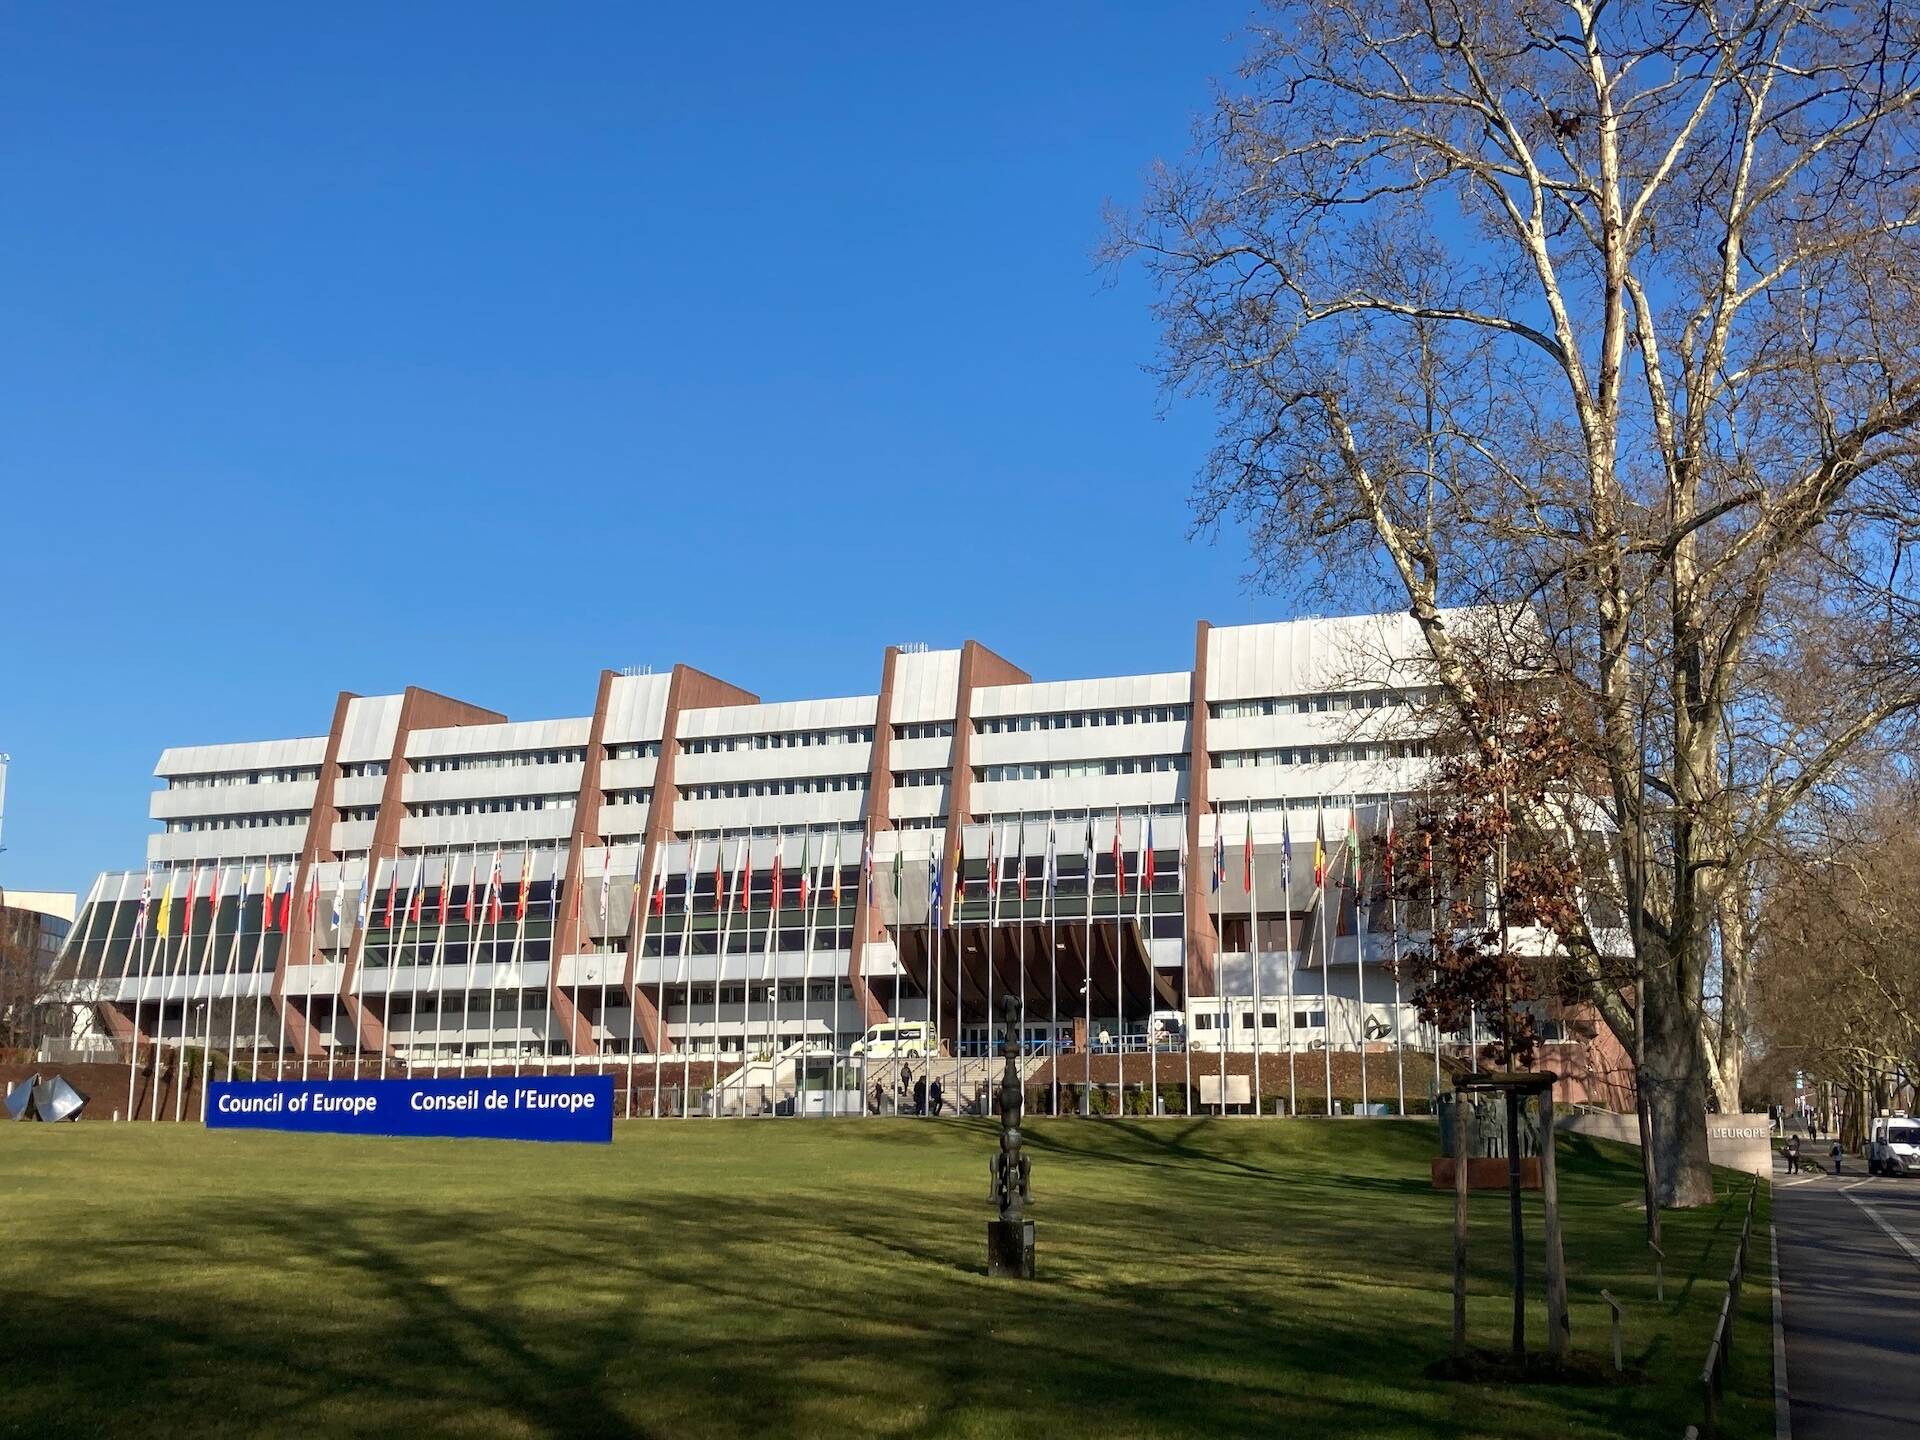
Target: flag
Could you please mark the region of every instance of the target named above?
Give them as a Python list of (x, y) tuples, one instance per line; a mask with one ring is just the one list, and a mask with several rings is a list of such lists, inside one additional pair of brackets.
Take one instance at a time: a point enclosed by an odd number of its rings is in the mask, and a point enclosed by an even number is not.
[(515, 911), (516, 921), (521, 921), (525, 918), (532, 877), (532, 869), (530, 851), (523, 847), (523, 857), (521, 873), (518, 884)]
[(1093, 830), (1089, 813), (1086, 828), (1084, 851), (1087, 893), (1090, 901), (1093, 890), (1096, 867), (1096, 855)]
[(367, 874), (364, 870), (360, 882), (357, 900), (356, 923), (359, 928), (363, 929), (367, 926), (369, 911), (369, 891)]
[(1027, 898), (1027, 878), (1026, 835), (1024, 818), (1020, 825), (1020, 834), (1016, 875), (1018, 899), (1024, 903)]
[(989, 819), (987, 831), (985, 887), (989, 900), (997, 895), (998, 878), (993, 825)]
[(500, 923), (502, 907), (503, 879), (500, 854), (497, 849), (493, 854), (489, 880), (487, 901), (489, 923), (496, 926)]
[(1357, 807), (1350, 807), (1346, 846), (1346, 862), (1344, 866), (1349, 888), (1358, 888), (1360, 872), (1360, 842), (1357, 827)]
[(837, 911), (842, 903), (841, 877), (843, 856), (842, 843), (844, 832), (836, 831), (832, 890), (834, 907)]
[(278, 868), (269, 862), (266, 868), (263, 889), (263, 909), (262, 922), (263, 930), (271, 930), (275, 928), (275, 878)]
[(1324, 840), (1324, 817), (1322, 809), (1317, 806), (1313, 872), (1314, 884), (1317, 890), (1323, 888), (1326, 880), (1326, 856)]
[(725, 906), (727, 891), (724, 879), (724, 839), (716, 839), (716, 847), (714, 877), (714, 914), (719, 914)]
[(771, 910), (777, 912), (783, 907), (784, 893), (783, 837), (777, 833), (776, 838), (771, 869)]
[(1253, 841), (1251, 825), (1251, 813), (1250, 806), (1245, 818), (1245, 834), (1243, 842), (1243, 893), (1251, 894), (1254, 882), (1253, 861)]
[(1124, 868), (1123, 849), (1121, 832), (1122, 820), (1120, 809), (1116, 806), (1112, 852), (1114, 864), (1115, 894), (1123, 897), (1126, 892), (1126, 880)]
[(244, 927), (244, 912), (250, 886), (252, 866), (248, 865), (240, 872), (235, 928), (237, 935)]
[(874, 869), (874, 859), (871, 839), (869, 835), (863, 841), (862, 870), (867, 906), (871, 909), (874, 902), (873, 875)]
[(331, 922), (336, 930), (341, 926), (344, 897), (344, 868), (336, 876), (336, 886), (332, 897)]
[(683, 899), (683, 912), (690, 914), (693, 909), (698, 843), (697, 838), (690, 835), (688, 843), (685, 888)]
[(665, 915), (665, 879), (667, 871), (667, 852), (663, 846), (656, 860), (651, 909), (656, 918)]
[(477, 849), (471, 854), (469, 878), (464, 892), (462, 917), (465, 924), (471, 925), (474, 921), (476, 910), (476, 892), (478, 888), (478, 874)]
[(1212, 863), (1211, 890), (1217, 892), (1221, 890), (1224, 882), (1225, 866), (1224, 829), (1216, 815), (1215, 836)]
[(399, 865), (396, 857), (389, 879), (389, 886), (383, 922), (385, 928), (389, 930), (393, 929), (397, 894), (399, 887)]
[(1383, 878), (1385, 884), (1390, 893), (1393, 884), (1396, 840), (1394, 813), (1389, 802), (1387, 817), (1383, 855)]
[(943, 863), (933, 849), (930, 836), (930, 846), (928, 860), (930, 879), (929, 906), (929, 918), (931, 923), (945, 924), (945, 916), (942, 908), (943, 886)]
[(892, 890), (895, 907), (894, 923), (898, 924), (901, 898), (903, 890), (904, 854), (902, 849), (897, 848), (892, 863)]
[(193, 932), (193, 915), (195, 902), (197, 897), (198, 875), (198, 868), (197, 864), (190, 869), (189, 885), (184, 901), (182, 919), (182, 940), (190, 940)]
[(743, 835), (737, 842), (733, 891), (729, 898), (729, 911), (745, 905), (750, 914), (751, 862), (750, 848), (747, 838)]
[(1149, 892), (1153, 889), (1155, 880), (1155, 860), (1150, 813), (1146, 821), (1141, 864), (1143, 888)]
[(424, 901), (424, 888), (422, 884), (424, 873), (424, 852), (416, 856), (416, 866), (409, 889), (409, 899), (407, 909), (407, 922), (417, 928), (421, 921)]
[(1290, 896), (1291, 874), (1291, 853), (1290, 830), (1286, 812), (1283, 807), (1282, 879), (1282, 893)]
[(152, 874), (150, 866), (145, 873), (136, 919), (136, 934), (144, 929), (150, 905), (152, 893)]
[(442, 880), (439, 888), (438, 901), (438, 923), (444, 930), (449, 918), (449, 904), (456, 861), (449, 850), (445, 856)]
[(556, 848), (549, 880), (548, 918), (550, 925), (557, 925), (558, 903), (562, 886), (562, 872), (559, 854)]
[(1051, 898), (1057, 888), (1058, 869), (1057, 838), (1054, 820), (1050, 814), (1046, 843), (1046, 852), (1043, 863), (1043, 893)]
[(317, 907), (317, 868), (310, 867), (308, 871), (304, 902), (305, 918), (309, 931), (310, 941), (315, 924)]
[(797, 884), (797, 904), (804, 913), (808, 908), (812, 885), (811, 874), (810, 829), (803, 832), (803, 848)]
[(611, 885), (610, 872), (610, 847), (602, 849), (602, 883), (599, 890), (598, 905), (598, 916), (601, 929), (604, 933), (608, 924), (609, 906), (609, 897)]
[(284, 933), (290, 926), (292, 896), (295, 874), (294, 867), (289, 867), (286, 873), (280, 898), (279, 921), (279, 929)]

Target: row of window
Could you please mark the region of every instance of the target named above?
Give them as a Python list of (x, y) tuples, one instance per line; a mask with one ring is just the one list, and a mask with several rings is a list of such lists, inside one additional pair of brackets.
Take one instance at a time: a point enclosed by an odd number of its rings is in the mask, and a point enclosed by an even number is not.
[(481, 771), (553, 764), (578, 763), (585, 760), (585, 749), (576, 747), (538, 750), (424, 757), (410, 764), (416, 773), (434, 773), (464, 771)]
[(296, 811), (169, 820), (165, 825), (165, 833), (194, 833), (287, 826), (304, 826), (310, 817), (306, 811)]
[(341, 766), (341, 778), (384, 778), (388, 772), (388, 763), (384, 761), (366, 761)]
[(407, 806), (407, 815), (412, 818), (420, 818), (570, 809), (576, 805), (576, 796), (571, 793), (552, 795), (434, 802)]
[(892, 773), (892, 783), (897, 788), (921, 788), (942, 785), (948, 782), (949, 772), (945, 769), (925, 769)]
[(318, 780), (318, 766), (298, 767), (169, 777), (167, 788), (185, 790), (226, 788), (269, 783), (293, 783)]
[(915, 722), (893, 726), (892, 734), (895, 740), (909, 740), (951, 738), (954, 733), (954, 723), (950, 720), (943, 721)]
[(1380, 741), (1374, 742), (1264, 748), (1255, 750), (1216, 752), (1211, 755), (1212, 768), (1217, 769), (1340, 763), (1428, 758), (1432, 753), (1432, 745), (1426, 741)]
[(974, 727), (977, 734), (993, 734), (1065, 729), (1093, 728), (1134, 724), (1185, 722), (1189, 717), (1189, 706), (1172, 705), (990, 717), (977, 720)]
[(371, 822), (378, 818), (379, 806), (365, 806), (363, 807), (344, 807), (338, 811), (338, 818), (344, 822)]
[(1395, 708), (1408, 706), (1423, 707), (1436, 703), (1440, 691), (1430, 688), (1387, 688), (1284, 696), (1262, 697), (1215, 702), (1209, 706), (1209, 715), (1215, 719), (1247, 718), (1261, 716), (1328, 713)]
[(1115, 757), (1100, 759), (1007, 764), (974, 768), (974, 780), (984, 782), (1025, 781), (1155, 773), (1185, 773), (1190, 765), (1186, 754), (1151, 756)]
[(661, 755), (661, 742), (656, 740), (615, 745), (608, 748), (607, 755), (610, 760), (621, 760), (657, 758)]
[(631, 788), (603, 792), (603, 800), (607, 805), (628, 804), (646, 804), (650, 802), (653, 792), (651, 788)]
[(802, 730), (726, 736), (696, 737), (684, 740), (681, 747), (684, 753), (699, 754), (752, 750), (756, 751), (786, 748), (810, 748), (814, 746), (872, 742), (874, 732), (872, 726), (837, 729)]
[(817, 794), (865, 791), (868, 778), (864, 775), (842, 775), (780, 780), (726, 782), (679, 788), (680, 799), (694, 801), (805, 794)]

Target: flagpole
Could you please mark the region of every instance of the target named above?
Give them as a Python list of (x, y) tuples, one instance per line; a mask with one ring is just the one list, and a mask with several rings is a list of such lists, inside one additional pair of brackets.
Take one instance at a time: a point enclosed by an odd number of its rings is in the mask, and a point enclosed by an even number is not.
[(360, 1077), (364, 1020), (363, 978), (368, 932), (371, 928), (373, 903), (378, 891), (379, 861), (370, 853), (364, 863), (360, 908), (356, 913), (357, 927), (353, 968), (353, 998), (358, 1004), (353, 1011), (354, 1043), (353, 1079), (357, 1081)]
[[(448, 902), (452, 881), (454, 860), (451, 845), (443, 846), (442, 874), (436, 895), (437, 932), (427, 979), (435, 997), (434, 1025), (437, 1032), (444, 1034), (445, 1025), (444, 1008), (443, 960)], [(419, 1019), (422, 991), (416, 974), (413, 1011), (410, 1020), (410, 1071), (419, 1054)], [(436, 1079), (439, 1075), (441, 1058), (439, 1040), (432, 1044), (433, 1054), (432, 1074)]]
[(802, 965), (800, 1039), (796, 1060), (794, 1086), (794, 1118), (803, 1118), (806, 1110), (804, 1097), (811, 1043), (810, 1028), (811, 971), (813, 959), (813, 917), (814, 893), (811, 848), (811, 826), (803, 826), (803, 846), (800, 869), (800, 901), (802, 940)]
[[(106, 908), (108, 932), (101, 947), (101, 962), (96, 971), (103, 972), (106, 953), (111, 946), (113, 925), (117, 919), (119, 895), (111, 907), (104, 907), (100, 898), (105, 886), (105, 872), (101, 872), (93, 881), (83, 903), (81, 913), (84, 918), (67, 996), (69, 1038), (80, 1030), (82, 1006), (86, 1008), (88, 1033), (99, 1024), (100, 982), (88, 988), (83, 974), (85, 954), (99, 920), (101, 909)], [(120, 891), (124, 892), (127, 879), (127, 872), (121, 872)]]
[(1215, 832), (1215, 877), (1213, 885), (1216, 938), (1217, 942), (1215, 986), (1216, 1046), (1218, 1076), (1217, 1107), (1221, 1118), (1226, 1116), (1228, 1050), (1231, 1039), (1231, 1000), (1220, 956), (1224, 948), (1225, 859), (1224, 838), (1224, 812), (1215, 809), (1213, 816)]
[[(342, 928), (345, 922), (345, 912), (343, 908), (344, 882), (346, 863), (342, 859), (336, 879), (332, 916), (333, 950), (336, 955), (345, 948), (342, 942)], [(327, 1041), (327, 1079), (330, 1083), (334, 1078), (337, 1047), (338, 991), (337, 987), (329, 992), (329, 1023)], [(309, 985), (309, 999), (312, 993)]]
[[(141, 1004), (153, 968), (157, 965), (160, 970), (164, 990), (167, 942), (171, 937), (171, 894), (177, 866), (170, 866), (166, 888), (161, 903), (161, 912), (154, 925), (136, 999), (135, 1022), (135, 1042), (137, 1047)], [(154, 1070), (154, 1090), (157, 1096), (159, 1065), (159, 1026), (157, 1022), (149, 1047), (149, 1058)], [(132, 1081), (130, 1076), (129, 1120), (134, 1119)]]
[(459, 1048), (459, 1079), (466, 1079), (471, 1013), (471, 997), (473, 974), (478, 952), (474, 922), (473, 892), (478, 878), (477, 840), (471, 847), (469, 877), (463, 902), (464, 946), (463, 985)]
[[(639, 915), (637, 954), (630, 948), (629, 957), (633, 974), (633, 987), (625, 996), (629, 1013), (629, 1026), (625, 1096), (625, 1118), (632, 1119), (632, 1087), (634, 1080), (634, 1057), (637, 1040), (637, 1008), (642, 991), (641, 964), (647, 953), (648, 928), (651, 922), (654, 876), (649, 874), (646, 898), (643, 902), (638, 882), (640, 869), (644, 859), (645, 843), (643, 838), (638, 841), (632, 902), (633, 907), (641, 907)], [(664, 1013), (656, 1016), (656, 1027), (652, 1046), (656, 1055), (656, 1095), (657, 1089), (658, 1053), (664, 1026)], [(664, 855), (656, 858), (656, 872)], [(628, 935), (633, 935), (632, 915)]]
[(1284, 934), (1283, 968), (1286, 1010), (1286, 1041), (1288, 1068), (1288, 1118), (1297, 1118), (1297, 1043), (1294, 975), (1297, 965), (1292, 927), (1291, 904), (1291, 858), (1289, 800), (1282, 799), (1283, 826), (1282, 851), (1283, 930)]
[(682, 1085), (680, 1097), (680, 1119), (690, 1119), (691, 1063), (694, 1042), (693, 969), (691, 962), (691, 925), (694, 906), (699, 844), (697, 832), (690, 832), (686, 886), (683, 902), (683, 923), (680, 976), (686, 1025), (686, 1043), (683, 1050)]
[[(216, 939), (221, 895), (224, 879), (224, 866), (217, 864), (214, 868), (213, 889), (210, 899), (208, 926), (201, 957), (200, 977), (206, 1011), (206, 1018), (201, 1065), (201, 1121), (205, 1121), (206, 1091), (207, 1077), (210, 1064), (214, 1009), (212, 977), (213, 952)], [(184, 1096), (176, 1083), (175, 1100), (175, 1122), (180, 1123), (184, 1113)], [(187, 1015), (183, 1006), (183, 1035)], [(191, 987), (186, 1002), (191, 1004)]]
[[(515, 1011), (515, 1034), (512, 1049), (512, 1075), (519, 1076), (525, 1060), (525, 981), (524, 970), (526, 911), (533, 870), (530, 841), (523, 840), (522, 867), (517, 883), (515, 906), (516, 915), (515, 936), (511, 949), (509, 966), (513, 976), (516, 1002)], [(543, 1062), (541, 1069), (544, 1076), (545, 1067)], [(544, 1042), (542, 1048), (544, 1061)]]
[[(1148, 1011), (1145, 1032), (1149, 1055), (1149, 1078), (1148, 1115), (1156, 1115), (1159, 1111), (1158, 1080), (1157, 1075), (1158, 1049), (1153, 1032), (1152, 1016), (1157, 995), (1157, 972), (1151, 944), (1155, 899), (1149, 892), (1150, 882), (1157, 885), (1157, 876), (1153, 875), (1153, 850), (1151, 828), (1152, 801), (1148, 801), (1140, 849), (1139, 874), (1135, 897), (1135, 927), (1140, 932), (1147, 973)], [(1143, 907), (1147, 918), (1143, 929), (1140, 918)]]
[(1058, 913), (1057, 894), (1058, 862), (1055, 814), (1051, 805), (1049, 814), (1043, 897), (1048, 919), (1048, 948), (1050, 975), (1049, 1035), (1048, 1053), (1052, 1095), (1050, 1114), (1056, 1117), (1060, 1114), (1058, 958)]
[(660, 1102), (661, 1076), (665, 1044), (671, 1043), (666, 981), (666, 944), (667, 936), (665, 884), (673, 835), (669, 830), (663, 836), (657, 861), (655, 883), (660, 897), (660, 950), (656, 980), (657, 1018), (656, 1022), (655, 1071), (652, 1104), (652, 1119), (660, 1119)]
[[(395, 1046), (391, 1021), (391, 1004), (394, 992), (396, 974), (404, 947), (410, 901), (408, 907), (400, 907), (397, 927), (391, 921), (388, 926), (388, 948), (381, 1020), (382, 1038), (380, 1057), (379, 1080), (388, 1079), (388, 1063)], [(397, 901), (403, 852), (396, 848), (389, 886), (389, 914)]]
[[(112, 950), (119, 909), (126, 902), (126, 893), (131, 880), (131, 871), (123, 871), (107, 921), (107, 932), (102, 942), (94, 982), (89, 991), (89, 1031), (102, 1025), (101, 1014), (102, 998), (105, 988), (105, 972), (108, 956)], [(77, 979), (83, 961), (85, 944), (89, 942), (97, 918), (90, 912), (87, 935), (82, 942), (81, 960), (76, 962), (75, 970)], [(130, 937), (128, 956), (137, 939), (136, 935)], [(123, 955), (122, 974), (123, 979), (126, 959)]]
[(1181, 924), (1180, 928), (1182, 981), (1181, 1011), (1184, 1091), (1184, 1113), (1187, 1118), (1192, 1118), (1193, 1098), (1191, 1012), (1191, 986), (1188, 887), (1190, 882), (1186, 869), (1191, 859), (1186, 847), (1186, 837), (1191, 817), (1191, 797), (1182, 803), (1177, 855), (1177, 876), (1179, 883)]
[[(317, 864), (307, 867), (307, 883), (304, 895), (297, 901), (304, 908), (309, 946), (308, 965), (312, 965), (316, 950), (317, 906)], [(277, 1081), (285, 1079), (285, 1048), (287, 1012), (291, 1004), (290, 990), (285, 985), (279, 1006), (275, 1077)], [(307, 1052), (310, 1047), (312, 1026), (310, 1011), (303, 1011), (309, 1040), (303, 1044), (301, 1076), (303, 1083), (307, 1078)], [(290, 983), (293, 958), (287, 954), (287, 932), (283, 930), (280, 968)], [(301, 865), (296, 857), (292, 879), (297, 883)]]
[(1331, 1072), (1332, 1029), (1331, 1020), (1330, 968), (1327, 912), (1326, 908), (1324, 822), (1323, 808), (1317, 804), (1316, 813), (1315, 870), (1321, 956), (1320, 974), (1323, 1003), (1322, 1044), (1326, 1092), (1326, 1115), (1330, 1119), (1334, 1114)]
[(1114, 919), (1114, 948), (1116, 991), (1115, 1039), (1117, 1068), (1115, 1107), (1116, 1119), (1124, 1115), (1125, 1075), (1124, 988), (1122, 957), (1124, 945), (1121, 919), (1125, 892), (1124, 853), (1120, 807), (1116, 804), (1114, 827), (1115, 894)]
[[(150, 1088), (150, 1121), (157, 1123), (159, 1116), (160, 1073), (163, 1068), (163, 1047), (166, 1004), (171, 992), (175, 956), (169, 953), (172, 947), (163, 947), (160, 958), (159, 994), (156, 1000), (152, 1054), (154, 1065), (154, 1083)], [(190, 961), (192, 910), (199, 869), (197, 861), (190, 867), (188, 894), (183, 909), (184, 930), (177, 952), (178, 963), (184, 971)], [(177, 1092), (179, 1065), (176, 1061), (175, 1087)]]
[(1364, 888), (1365, 881), (1358, 829), (1358, 801), (1350, 809), (1350, 832), (1349, 848), (1354, 852), (1349, 858), (1349, 873), (1352, 879), (1356, 910), (1356, 935), (1355, 946), (1357, 1009), (1357, 1032), (1360, 1072), (1361, 1113), (1370, 1113), (1370, 1100), (1368, 1080), (1367, 1019), (1364, 978), (1365, 943), (1367, 923)]
[[(252, 973), (256, 977), (249, 982), (256, 993), (249, 1078), (259, 1080), (259, 1060), (264, 998), (266, 987), (261, 978), (265, 968), (266, 937), (271, 926), (266, 911), (275, 904), (273, 880), (274, 867), (269, 859), (265, 866), (262, 889), (262, 917), (257, 939)], [(233, 1080), (232, 1058), (230, 1055), (227, 1078)], [(290, 917), (291, 905), (289, 901), (288, 910)]]
[[(416, 1071), (418, 1016), (421, 992), (417, 950), (419, 945), (421, 894), (425, 871), (425, 848), (415, 854), (415, 865), (400, 928), (400, 941), (390, 965), (385, 1014), (383, 1020), (389, 1050), (394, 1050), (391, 1016), (391, 1006), (400, 960), (406, 952), (406, 933), (411, 926), (413, 937), (413, 954), (407, 955), (409, 972), (408, 1051), (404, 1064), (406, 1077), (411, 1079)], [(385, 1078), (385, 1055), (381, 1078)], [(393, 1058), (398, 1061), (397, 1051)]]
[[(993, 992), (995, 980), (994, 947), (998, 916), (999, 891), (998, 858), (995, 851), (994, 816), (990, 811), (986, 817), (987, 862), (986, 869), (987, 898), (986, 979), (984, 992), (986, 1009), (985, 1028), (987, 1039), (986, 1053), (990, 1055), (994, 1006)], [(989, 1093), (983, 1113), (992, 1113), (994, 1097)]]
[(1096, 853), (1091, 822), (1091, 806), (1087, 806), (1085, 849), (1085, 919), (1083, 985), (1085, 1035), (1082, 1048), (1085, 1071), (1083, 1101), (1087, 1114), (1091, 1117), (1091, 1057), (1094, 1040), (1092, 1029), (1092, 974), (1094, 959), (1092, 949), (1092, 922)]
[(1017, 1050), (1021, 1067), (1021, 1088), (1024, 1108), (1028, 1029), (1026, 979), (1027, 919), (1026, 908), (1027, 873), (1026, 858), (1026, 813), (1023, 809), (1015, 823), (1019, 826), (1020, 836), (1017, 860), (1018, 877), (1016, 894), (1019, 904), (1019, 915), (1017, 929), (1016, 982), (1019, 1001), (1019, 1042)]
[(1249, 923), (1251, 972), (1250, 986), (1253, 1014), (1253, 1086), (1254, 1114), (1257, 1119), (1264, 1112), (1264, 1089), (1262, 1064), (1264, 1033), (1264, 1018), (1262, 984), (1263, 949), (1260, 934), (1257, 877), (1252, 824), (1252, 803), (1249, 799), (1246, 810), (1247, 886), (1249, 905)]
[[(135, 1002), (130, 1031), (127, 1113), (129, 1121), (137, 1118), (135, 1110), (137, 1067), (140, 1035), (139, 1022), (147, 976), (156, 935), (148, 933), (151, 916), (151, 868), (149, 868), (134, 932), (122, 974), (124, 978), (140, 948), (141, 939), (146, 939), (146, 950), (139, 955), (140, 971), (135, 984)], [(173, 866), (169, 866), (167, 885), (171, 887)], [(151, 926), (152, 931), (158, 931), (159, 927), (156, 919)]]
[(1386, 874), (1390, 929), (1390, 965), (1393, 981), (1393, 1018), (1396, 1068), (1397, 1114), (1403, 1119), (1406, 1114), (1401, 985), (1398, 971), (1399, 913), (1393, 869), (1398, 860), (1395, 854), (1395, 833), (1392, 794), (1389, 790), (1386, 803)]
[[(238, 977), (238, 966), (241, 953), (244, 928), (246, 894), (251, 876), (250, 862), (242, 872), (241, 888), (236, 907), (235, 932), (231, 943), (227, 966), (229, 998), (229, 1043), (226, 1050), (226, 1080), (231, 1082), (235, 1051), (237, 1047)], [(203, 1125), (205, 1120), (206, 1088), (203, 1084)], [(212, 1024), (210, 1010), (209, 1027)]]

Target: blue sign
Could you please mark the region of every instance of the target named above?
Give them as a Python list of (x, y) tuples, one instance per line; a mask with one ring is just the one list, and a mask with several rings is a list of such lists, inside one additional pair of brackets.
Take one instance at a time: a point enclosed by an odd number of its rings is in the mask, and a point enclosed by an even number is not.
[(207, 1128), (258, 1129), (414, 1137), (479, 1138), (566, 1142), (611, 1143), (615, 1080), (610, 1076), (215, 1082), (208, 1086)]

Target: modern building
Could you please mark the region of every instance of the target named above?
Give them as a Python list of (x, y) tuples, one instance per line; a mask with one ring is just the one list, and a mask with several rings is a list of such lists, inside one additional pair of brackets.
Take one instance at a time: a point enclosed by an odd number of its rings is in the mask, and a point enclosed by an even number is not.
[[(60, 993), (116, 1043), (202, 1044), (243, 1063), (429, 1069), (623, 1063), (734, 1066), (766, 1056), (776, 1083), (831, 1085), (836, 1056), (986, 1050), (990, 996), (1021, 994), (1029, 1039), (1044, 1050), (1136, 1052), (1171, 1038), (1200, 1051), (1432, 1048), (1442, 1040), (1422, 1026), (1389, 965), (1402, 938), (1386, 909), (1348, 882), (1348, 855), (1429, 779), (1424, 647), (1405, 616), (1198, 628), (1190, 669), (1093, 679), (1039, 681), (985, 646), (887, 648), (869, 695), (772, 702), (683, 664), (666, 673), (601, 673), (588, 714), (527, 722), (424, 690), (338, 698), (324, 734), (168, 749), (159, 758), (146, 865), (97, 878), (61, 961)], [(1329, 883), (1313, 883), (1315, 835), (1323, 838)]]

